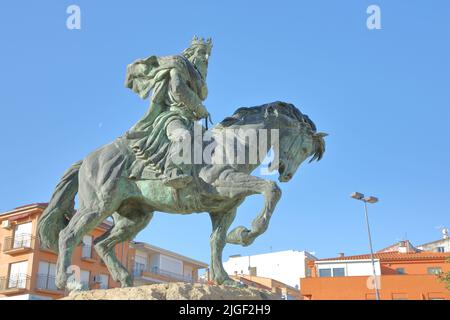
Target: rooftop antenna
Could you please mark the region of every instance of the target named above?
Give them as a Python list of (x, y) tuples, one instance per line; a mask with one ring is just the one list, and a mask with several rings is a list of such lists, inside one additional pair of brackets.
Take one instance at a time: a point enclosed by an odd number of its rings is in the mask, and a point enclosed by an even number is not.
[(440, 230), (442, 234), (442, 238), (444, 239), (448, 239), (449, 237), (449, 231), (447, 227), (440, 225), (442, 226), (439, 226), (435, 227), (435, 228)]
[(448, 228), (444, 227), (441, 231), (443, 235), (443, 239), (448, 239), (449, 237), (449, 232)]

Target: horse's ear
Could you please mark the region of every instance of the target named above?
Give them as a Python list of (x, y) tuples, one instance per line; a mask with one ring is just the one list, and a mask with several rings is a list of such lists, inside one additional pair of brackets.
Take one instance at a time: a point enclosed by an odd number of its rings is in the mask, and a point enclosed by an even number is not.
[(268, 105), (265, 109), (265, 113), (264, 117), (266, 118), (273, 115), (276, 117), (278, 117), (278, 110), (272, 105)]

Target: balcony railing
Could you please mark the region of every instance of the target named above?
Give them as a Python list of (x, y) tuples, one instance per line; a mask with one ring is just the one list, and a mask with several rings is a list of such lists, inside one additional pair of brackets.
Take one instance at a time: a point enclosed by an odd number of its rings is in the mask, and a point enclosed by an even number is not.
[(145, 267), (139, 264), (140, 265), (135, 265), (133, 272), (134, 276), (137, 277), (141, 277), (145, 271), (146, 272), (147, 272), (167, 277), (173, 279), (173, 280), (177, 280), (185, 282), (190, 282), (190, 283), (194, 282), (192, 276), (188, 276), (181, 274), (176, 273), (166, 270), (160, 268), (156, 266), (152, 267)]
[(45, 290), (58, 291), (60, 290), (56, 287), (55, 280), (55, 276), (52, 276), (44, 274), (38, 274), (37, 276), (36, 285), (36, 289)]
[(31, 277), (25, 274), (13, 274), (15, 275), (11, 275), (8, 277), (1, 277), (0, 280), (0, 291), (15, 290), (25, 290), (30, 288), (30, 281)]
[(30, 234), (17, 234), (12, 237), (6, 237), (4, 241), (3, 252), (5, 252), (22, 249), (32, 249), (34, 246), (35, 241), (35, 237)]
[(89, 290), (90, 288), (89, 282), (80, 281), (82, 282), (80, 282), (81, 286), (81, 290)]
[(108, 289), (109, 288), (108, 283), (99, 283), (99, 289)]

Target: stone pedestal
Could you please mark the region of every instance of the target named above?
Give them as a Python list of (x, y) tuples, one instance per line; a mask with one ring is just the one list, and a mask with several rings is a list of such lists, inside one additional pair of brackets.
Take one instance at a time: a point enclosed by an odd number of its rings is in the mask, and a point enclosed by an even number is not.
[(74, 291), (68, 297), (62, 298), (65, 300), (277, 300), (281, 297), (273, 292), (248, 287), (244, 288), (235, 287), (204, 284), (176, 283), (167, 283), (163, 284), (157, 284), (126, 288), (118, 288), (102, 290), (80, 291)]

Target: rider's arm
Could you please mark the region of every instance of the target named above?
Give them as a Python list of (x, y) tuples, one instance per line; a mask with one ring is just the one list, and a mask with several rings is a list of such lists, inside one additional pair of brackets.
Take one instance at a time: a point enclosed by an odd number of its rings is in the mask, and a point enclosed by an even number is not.
[(186, 79), (182, 75), (175, 67), (170, 73), (170, 84), (169, 84), (172, 95), (175, 98), (177, 102), (182, 103), (186, 107), (192, 111), (200, 118), (207, 117), (208, 113), (205, 107), (203, 106), (202, 101), (198, 96), (189, 86)]

